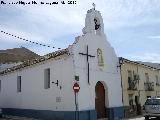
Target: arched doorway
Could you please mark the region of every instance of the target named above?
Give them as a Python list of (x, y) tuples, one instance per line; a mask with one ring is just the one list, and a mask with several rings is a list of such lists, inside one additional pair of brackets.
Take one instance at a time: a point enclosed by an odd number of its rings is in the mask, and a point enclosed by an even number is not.
[(98, 82), (97, 83), (95, 89), (95, 107), (97, 115), (97, 119), (102, 118), (106, 118), (106, 114), (105, 99), (105, 90), (103, 85), (100, 81)]

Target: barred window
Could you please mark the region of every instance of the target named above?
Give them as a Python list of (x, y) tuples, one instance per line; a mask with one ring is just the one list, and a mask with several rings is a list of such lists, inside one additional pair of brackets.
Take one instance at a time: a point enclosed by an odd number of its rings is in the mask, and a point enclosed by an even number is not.
[(48, 68), (44, 70), (44, 89), (46, 89), (50, 88), (50, 68)]
[(1, 91), (1, 87), (2, 87), (1, 83), (1, 79), (0, 82), (0, 93)]
[(17, 76), (17, 92), (21, 92), (21, 76)]
[(145, 73), (145, 76), (146, 82), (149, 82), (149, 74), (147, 73)]

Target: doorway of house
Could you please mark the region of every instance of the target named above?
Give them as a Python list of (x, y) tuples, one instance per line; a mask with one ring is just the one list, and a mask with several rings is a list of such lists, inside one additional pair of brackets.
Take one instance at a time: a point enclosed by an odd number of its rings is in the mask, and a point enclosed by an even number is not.
[(95, 107), (97, 115), (97, 119), (104, 118), (106, 118), (106, 114), (105, 99), (105, 90), (103, 85), (100, 81), (98, 82), (97, 83), (95, 87)]
[(141, 104), (139, 102), (139, 96), (135, 96), (135, 100), (136, 108), (137, 115), (141, 115)]

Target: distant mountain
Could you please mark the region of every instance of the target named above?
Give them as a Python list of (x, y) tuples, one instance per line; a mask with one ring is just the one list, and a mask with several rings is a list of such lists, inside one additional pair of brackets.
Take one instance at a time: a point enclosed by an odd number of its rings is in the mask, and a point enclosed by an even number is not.
[(35, 58), (40, 57), (39, 55), (33, 52), (26, 48), (22, 47), (23, 48), (17, 48), (4, 50), (0, 50), (0, 63), (6, 63), (15, 62), (19, 62), (27, 60), (30, 60)]

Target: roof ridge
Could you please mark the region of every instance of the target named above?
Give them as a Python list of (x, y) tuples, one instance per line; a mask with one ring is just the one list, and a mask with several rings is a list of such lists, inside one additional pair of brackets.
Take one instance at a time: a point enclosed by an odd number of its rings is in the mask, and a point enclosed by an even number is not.
[[(139, 61), (140, 62), (131, 60), (121, 57), (119, 57), (119, 60), (130, 62), (135, 64), (139, 64), (144, 66), (147, 67), (154, 69), (160, 70), (160, 68), (156, 68), (156, 67), (149, 65), (143, 63), (145, 62)], [(153, 63), (149, 62), (152, 64), (155, 64)]]
[(37, 58), (30, 60), (22, 61), (24, 62), (19, 65), (14, 66), (10, 68), (8, 68), (5, 70), (1, 72), (0, 71), (0, 75), (2, 75), (15, 71), (20, 69), (23, 68), (33, 65), (34, 65), (41, 62), (48, 60), (52, 58), (54, 58), (61, 55), (65, 54), (69, 55), (69, 49), (67, 48), (65, 49), (60, 50), (44, 55), (45, 56), (41, 56)]

